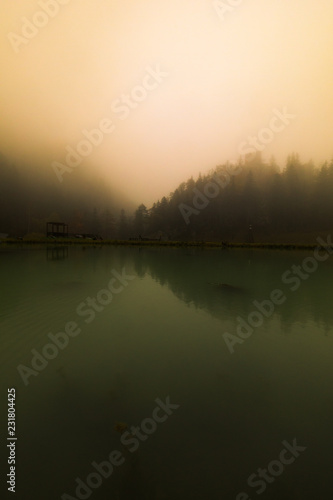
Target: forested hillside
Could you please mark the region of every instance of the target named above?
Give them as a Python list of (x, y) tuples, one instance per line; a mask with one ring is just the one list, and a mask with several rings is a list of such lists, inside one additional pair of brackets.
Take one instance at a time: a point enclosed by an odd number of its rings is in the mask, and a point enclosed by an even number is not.
[(196, 179), (191, 178), (179, 185), (173, 192), (154, 203), (150, 208), (141, 204), (133, 214), (133, 206), (118, 193), (112, 191), (103, 180), (76, 173), (62, 184), (56, 182), (47, 175), (42, 176), (38, 168), (34, 174), (31, 169), (20, 168), (7, 162), (4, 157), (0, 157), (0, 232), (15, 237), (38, 233), (45, 234), (46, 221), (60, 221), (68, 223), (70, 233), (93, 233), (106, 239), (159, 238), (166, 240), (181, 240), (245, 242), (252, 241), (275, 241), (279, 243), (284, 235), (300, 235), (330, 231), (333, 225), (333, 160), (317, 167), (312, 162), (302, 163), (297, 155), (289, 156), (284, 167), (277, 165), (274, 160), (266, 163), (258, 152), (255, 157), (243, 159), (237, 163), (221, 165)]
[(279, 241), (279, 235), (326, 231), (333, 228), (333, 160), (316, 168), (312, 162), (302, 163), (297, 155), (289, 156), (284, 167), (279, 167), (274, 160), (266, 163), (258, 152), (254, 157), (241, 160), (235, 165), (226, 164), (219, 166), (205, 175), (200, 175), (196, 180), (192, 178), (183, 183), (168, 196), (158, 201), (148, 210), (144, 205), (140, 205), (134, 215), (132, 233), (143, 235), (162, 235), (167, 238), (176, 240), (237, 241), (249, 241), (253, 236), (258, 242), (266, 239)]

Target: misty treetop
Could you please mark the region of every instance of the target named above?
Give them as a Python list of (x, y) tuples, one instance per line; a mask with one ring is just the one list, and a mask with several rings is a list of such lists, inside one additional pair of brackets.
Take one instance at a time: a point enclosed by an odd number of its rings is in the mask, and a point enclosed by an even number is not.
[(331, 230), (333, 225), (333, 160), (316, 169), (312, 162), (302, 163), (298, 155), (294, 154), (288, 157), (284, 168), (280, 169), (273, 158), (266, 164), (260, 153), (239, 160), (236, 165), (225, 164), (217, 167), (205, 175), (199, 175), (196, 181), (192, 178), (180, 184), (174, 192), (158, 201), (148, 211), (144, 205), (140, 205), (134, 214), (133, 233), (145, 236), (163, 234), (167, 239), (178, 240), (231, 241), (249, 241), (251, 228), (254, 234), (262, 241), (269, 236), (279, 240), (279, 235), (286, 233), (300, 233)]

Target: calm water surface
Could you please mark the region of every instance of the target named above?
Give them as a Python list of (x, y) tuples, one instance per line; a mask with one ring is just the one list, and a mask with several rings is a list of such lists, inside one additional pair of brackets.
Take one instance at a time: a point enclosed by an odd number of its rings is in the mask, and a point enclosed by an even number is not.
[[(191, 500), (301, 499), (318, 500), (332, 498), (331, 486), (333, 410), (332, 386), (333, 374), (333, 314), (332, 299), (333, 257), (321, 263), (307, 279), (292, 280), (292, 266), (302, 264), (313, 252), (105, 247), (76, 247), (0, 248), (1, 291), (0, 298), (2, 414), (1, 427), (6, 430), (6, 387), (16, 388), (17, 437), (16, 498), (43, 500), (82, 498), (100, 499)], [(79, 334), (70, 338), (64, 349), (48, 348), (45, 366), (33, 371), (22, 371), (24, 366), (31, 369), (34, 349), (40, 354), (51, 341), (47, 334), (59, 334), (70, 321), (76, 323)], [(87, 484), (87, 476), (96, 470), (91, 463), (106, 461), (113, 450), (118, 450), (125, 461), (113, 470), (109, 478), (91, 477), (91, 490), (76, 490), (78, 477)], [(285, 299), (261, 322), (253, 302), (266, 300), (276, 288)], [(143, 425), (139, 436), (130, 442), (140, 444), (134, 453), (120, 441), (121, 435), (114, 427), (116, 422), (125, 422), (129, 428)], [(262, 323), (248, 331), (248, 337), (228, 348), (224, 333), (236, 334), (240, 319), (247, 319)], [(158, 399), (164, 402), (168, 396), (175, 407), (165, 421), (156, 424), (151, 420)], [(279, 457), (287, 441), (291, 446), (294, 440), (302, 449), (293, 462), (282, 466)], [(119, 293), (103, 292), (117, 272), (132, 277), (122, 284), (117, 279), (111, 283)], [(8, 464), (3, 463), (1, 488), (5, 493)], [(258, 477), (259, 468), (269, 470), (267, 480)], [(7, 458), (5, 430), (2, 441), (3, 459)], [(292, 454), (288, 450), (284, 456), (291, 462)], [(96, 299), (95, 308), (86, 302)]]

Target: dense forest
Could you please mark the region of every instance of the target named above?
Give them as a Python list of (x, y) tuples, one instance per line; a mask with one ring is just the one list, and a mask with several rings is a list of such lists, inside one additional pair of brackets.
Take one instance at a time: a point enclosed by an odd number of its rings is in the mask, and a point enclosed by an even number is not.
[(333, 225), (333, 161), (325, 163), (318, 168), (311, 162), (302, 163), (298, 155), (294, 154), (288, 157), (284, 168), (280, 168), (273, 159), (267, 163), (262, 159), (261, 153), (241, 159), (237, 164), (227, 164), (219, 166), (205, 175), (200, 175), (196, 180), (192, 178), (180, 185), (174, 192), (158, 201), (148, 210), (143, 204), (139, 206), (134, 215), (132, 233), (151, 236), (159, 235), (174, 240), (193, 240), (239, 242), (258, 241), (278, 241), (284, 235), (325, 232), (331, 230)]
[(41, 170), (23, 169), (9, 163), (4, 157), (0, 157), (0, 233), (15, 237), (30, 235), (45, 235), (46, 221), (67, 222), (71, 235), (88, 233), (100, 236), (105, 239), (154, 238), (165, 240), (183, 240), (239, 242), (258, 241), (280, 241), (283, 235), (289, 235), (324, 232), (333, 229), (333, 160), (316, 168), (312, 162), (302, 163), (296, 154), (289, 156), (284, 167), (279, 167), (273, 159), (266, 163), (260, 153), (241, 159), (235, 164), (220, 165), (206, 174), (182, 183), (169, 195), (156, 202), (149, 209), (142, 203), (136, 210), (118, 193), (113, 192), (102, 179), (77, 173), (63, 185), (41, 174)]

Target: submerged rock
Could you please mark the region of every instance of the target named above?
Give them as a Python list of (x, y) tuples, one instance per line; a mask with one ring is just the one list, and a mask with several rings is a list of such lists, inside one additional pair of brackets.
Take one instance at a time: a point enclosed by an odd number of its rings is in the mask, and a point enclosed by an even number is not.
[(234, 291), (243, 291), (245, 290), (241, 287), (235, 286), (230, 284), (217, 282), (210, 282), (209, 284), (214, 286), (220, 289)]

